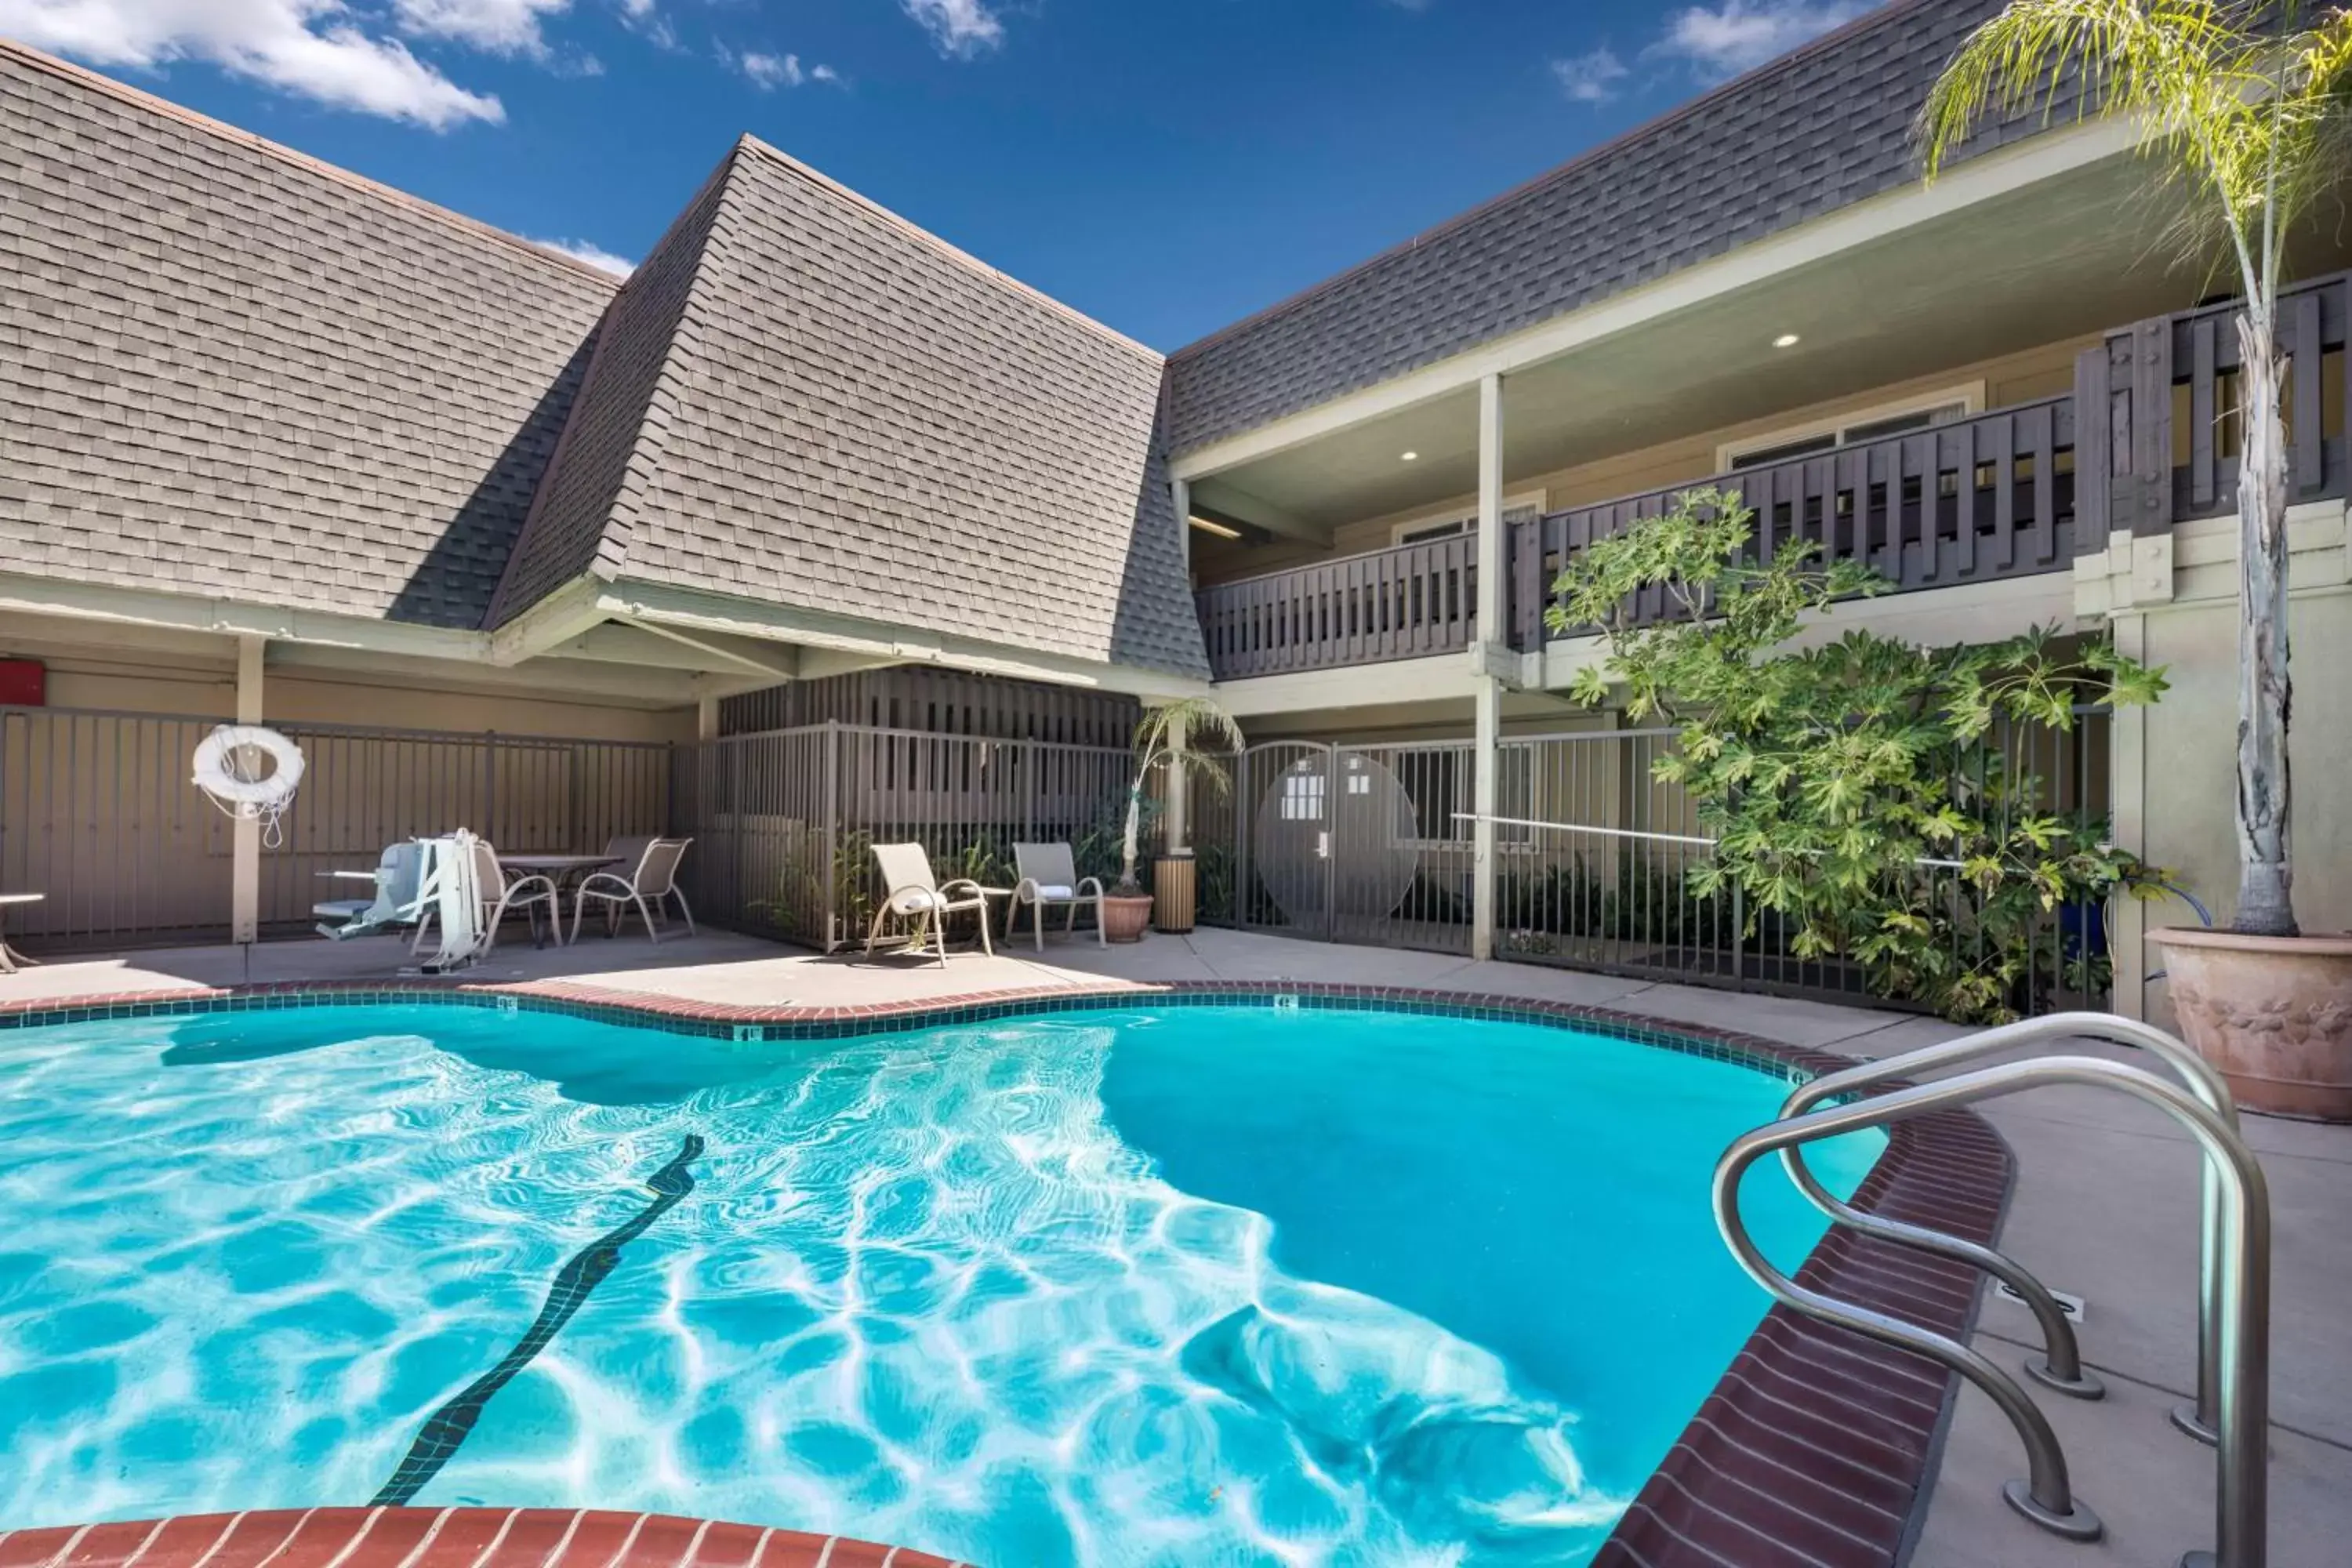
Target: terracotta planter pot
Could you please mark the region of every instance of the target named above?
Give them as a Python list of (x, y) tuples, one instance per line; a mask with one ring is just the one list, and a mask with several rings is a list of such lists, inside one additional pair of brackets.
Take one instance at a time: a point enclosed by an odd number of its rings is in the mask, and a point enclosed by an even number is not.
[(2164, 953), (2170, 992), (2186, 1039), (2224, 1074), (2241, 1108), (2273, 1114), (2340, 1122), (2352, 1121), (2352, 936), (2267, 938), (2195, 929), (2167, 929), (2148, 935)]
[(1104, 932), (1108, 941), (1114, 942), (1133, 942), (1140, 940), (1150, 921), (1154, 900), (1150, 894), (1137, 896), (1105, 895), (1101, 906)]

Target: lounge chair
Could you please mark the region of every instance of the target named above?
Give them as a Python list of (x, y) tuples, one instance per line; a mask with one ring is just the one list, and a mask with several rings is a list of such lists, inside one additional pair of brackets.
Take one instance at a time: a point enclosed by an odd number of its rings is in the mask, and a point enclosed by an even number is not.
[[(482, 934), (481, 954), (493, 950), (500, 924), (509, 914), (519, 910), (530, 914), (536, 939), (538, 912), (544, 907), (552, 933), (562, 938), (560, 906), (555, 884), (550, 877), (534, 873), (509, 873), (499, 862), (495, 848), (486, 841), (476, 839), (473, 847)], [(418, 915), (412, 952), (420, 952), (438, 912), (436, 905), (428, 904)]]
[(1067, 908), (1065, 934), (1074, 934), (1076, 913), (1085, 906), (1094, 909), (1098, 945), (1107, 945), (1102, 919), (1103, 883), (1097, 877), (1080, 878), (1076, 874), (1073, 849), (1068, 843), (1014, 844), (1013, 850), (1020, 879), (1009, 901), (1006, 932), (1009, 941), (1016, 929), (1018, 913), (1024, 901), (1033, 907), (1033, 933), (1035, 949), (1043, 950), (1044, 916), (1048, 906)]
[[(656, 944), (664, 938), (660, 924), (666, 924), (666, 900), (675, 899), (689, 938), (697, 933), (689, 904), (677, 879), (677, 869), (691, 838), (654, 838), (648, 842), (630, 872), (595, 871), (583, 880), (575, 893), (572, 939), (576, 942), (586, 907), (592, 899), (604, 904), (608, 934), (616, 934), (626, 906), (633, 903), (645, 921), (649, 940)], [(664, 911), (665, 921), (657, 925), (656, 911)]]
[(872, 846), (887, 892), (871, 924), (866, 946), (866, 956), (871, 957), (886, 921), (894, 916), (917, 921), (908, 943), (908, 951), (920, 951), (928, 935), (943, 967), (946, 962), (946, 927), (949, 915), (976, 910), (982, 950), (992, 957), (986, 900), (991, 890), (968, 879), (956, 879), (942, 886), (937, 882), (923, 846), (918, 843)]

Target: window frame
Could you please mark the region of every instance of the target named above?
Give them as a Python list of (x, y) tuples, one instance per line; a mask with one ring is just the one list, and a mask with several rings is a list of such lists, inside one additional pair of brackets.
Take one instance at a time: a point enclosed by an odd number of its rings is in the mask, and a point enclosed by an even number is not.
[(1737, 459), (1780, 446), (1826, 436), (1836, 438), (1829, 452), (1848, 445), (1843, 434), (1853, 427), (1960, 404), (1962, 419), (1984, 413), (1987, 384), (1980, 379), (1852, 408), (1837, 414), (1717, 444), (1715, 454), (1715, 474), (1719, 477), (1732, 476)]

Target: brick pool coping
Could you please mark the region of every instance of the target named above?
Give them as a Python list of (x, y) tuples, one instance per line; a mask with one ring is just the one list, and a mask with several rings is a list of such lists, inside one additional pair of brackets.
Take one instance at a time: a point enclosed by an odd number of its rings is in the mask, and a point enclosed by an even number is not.
[[(1889, 1568), (1924, 1507), (1928, 1472), (1956, 1380), (1930, 1363), (1773, 1305), (1592, 1560), (1601, 1568)], [(1794, 1081), (1852, 1065), (1852, 1058), (1733, 1032), (1572, 1004), (1430, 989), (1270, 981), (1065, 985), (853, 1006), (800, 1007), (711, 1003), (554, 979), (496, 985), (445, 979), (264, 984), (0, 1003), (0, 1027), (365, 1003), (421, 1001), (562, 1015), (704, 1036), (776, 1040), (901, 1032), (1039, 1013), (1098, 1011), (1126, 1004), (1208, 1005), (1287, 995), (1321, 1010), (1393, 1010), (1567, 1026), (1745, 1066)], [(0, 1568), (946, 1568), (938, 1556), (754, 1527), (591, 1510), (318, 1509), (0, 1533)], [(1991, 1244), (1999, 1229), (2014, 1171), (2006, 1145), (1973, 1111), (1947, 1110), (1888, 1126), (1889, 1146), (1853, 1198), (1855, 1207)], [(1832, 1228), (1796, 1275), (1801, 1284), (1958, 1339), (1969, 1330), (1979, 1279), (1966, 1265)]]

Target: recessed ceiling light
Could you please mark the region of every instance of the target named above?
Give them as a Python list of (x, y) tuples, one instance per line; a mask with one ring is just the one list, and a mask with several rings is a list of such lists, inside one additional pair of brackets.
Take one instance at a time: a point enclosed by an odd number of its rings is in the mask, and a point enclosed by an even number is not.
[(1801, 341), (1799, 333), (1788, 332), (1780, 335), (1772, 341), (1772, 347), (1784, 349), (1794, 346)]
[(1407, 462), (1417, 461), (1419, 455), (1417, 451), (1408, 450), (1401, 454), (1401, 460)]

